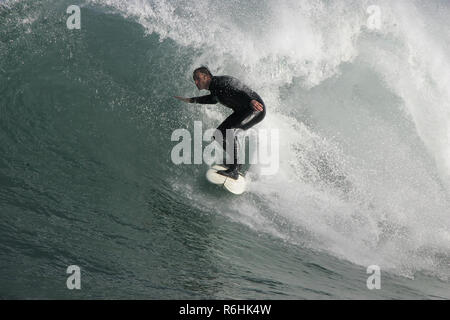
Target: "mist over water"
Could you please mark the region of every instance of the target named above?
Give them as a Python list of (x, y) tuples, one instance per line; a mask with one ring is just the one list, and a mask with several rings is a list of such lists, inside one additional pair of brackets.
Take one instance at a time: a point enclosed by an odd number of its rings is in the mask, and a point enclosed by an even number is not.
[[(450, 7), (447, 1), (209, 1), (92, 0), (78, 2), (82, 9), (81, 31), (69, 33), (65, 28), (67, 1), (47, 1), (40, 5), (27, 1), (7, 1), (0, 10), (0, 54), (2, 167), (1, 172), (3, 212), (20, 212), (28, 196), (34, 204), (60, 211), (61, 217), (72, 217), (80, 207), (86, 216), (74, 218), (86, 222), (95, 217), (87, 213), (97, 212), (106, 222), (114, 220), (123, 225), (129, 224), (137, 240), (147, 237), (138, 232), (140, 223), (148, 219), (147, 206), (163, 215), (173, 210), (183, 219), (181, 212), (211, 212), (256, 232), (293, 246), (294, 250), (311, 250), (364, 268), (374, 264), (395, 275), (410, 279), (421, 273), (447, 283), (450, 275), (450, 151)], [(205, 128), (216, 127), (229, 112), (220, 106), (180, 105), (172, 95), (195, 96), (205, 94), (197, 91), (191, 79), (192, 69), (206, 64), (215, 75), (234, 75), (261, 95), (269, 110), (259, 128), (280, 130), (280, 168), (276, 176), (263, 176), (256, 164), (249, 171), (249, 191), (241, 197), (232, 197), (211, 191), (202, 179), (207, 166), (176, 166), (170, 162), (171, 132), (179, 127), (193, 131), (194, 121), (202, 120)], [(379, 9), (375, 27), (370, 5)], [(236, 243), (245, 242), (238, 233), (231, 232)], [(161, 222), (161, 226), (179, 228)]]

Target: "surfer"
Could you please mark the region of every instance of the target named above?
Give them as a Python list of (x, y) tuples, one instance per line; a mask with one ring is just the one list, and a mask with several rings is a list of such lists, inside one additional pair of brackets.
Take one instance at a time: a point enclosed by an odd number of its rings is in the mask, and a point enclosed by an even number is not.
[(194, 70), (193, 75), (193, 79), (198, 89), (201, 90), (205, 89), (210, 91), (209, 95), (187, 98), (175, 96), (175, 98), (188, 103), (213, 104), (220, 103), (225, 106), (232, 109), (233, 113), (222, 122), (217, 129), (221, 134), (222, 139), (219, 139), (215, 136), (216, 141), (222, 141), (222, 146), (225, 152), (228, 150), (234, 150), (232, 163), (229, 163), (228, 169), (219, 171), (217, 173), (231, 178), (237, 180), (239, 176), (239, 172), (240, 166), (237, 160), (237, 145), (234, 135), (232, 139), (226, 139), (226, 129), (239, 129), (246, 130), (260, 122), (264, 119), (266, 112), (266, 107), (261, 97), (255, 92), (235, 78), (230, 76), (213, 76), (207, 67), (202, 66)]

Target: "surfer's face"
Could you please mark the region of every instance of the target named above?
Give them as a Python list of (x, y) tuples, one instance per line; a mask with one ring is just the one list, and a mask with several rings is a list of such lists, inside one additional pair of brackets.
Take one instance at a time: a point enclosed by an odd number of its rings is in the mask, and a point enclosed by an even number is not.
[(210, 80), (211, 80), (209, 76), (200, 72), (197, 72), (194, 77), (194, 80), (196, 85), (199, 90), (206, 89), (208, 89)]

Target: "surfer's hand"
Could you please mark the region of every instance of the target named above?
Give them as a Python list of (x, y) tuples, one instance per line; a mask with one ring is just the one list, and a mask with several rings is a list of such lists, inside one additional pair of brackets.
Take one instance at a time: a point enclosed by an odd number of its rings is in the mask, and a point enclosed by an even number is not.
[(255, 100), (251, 100), (250, 104), (251, 104), (254, 110), (259, 112), (262, 111), (263, 111), (263, 105), (259, 102)]
[(191, 101), (191, 99), (190, 98), (186, 98), (178, 96), (175, 96), (173, 97), (184, 102), (190, 103)]

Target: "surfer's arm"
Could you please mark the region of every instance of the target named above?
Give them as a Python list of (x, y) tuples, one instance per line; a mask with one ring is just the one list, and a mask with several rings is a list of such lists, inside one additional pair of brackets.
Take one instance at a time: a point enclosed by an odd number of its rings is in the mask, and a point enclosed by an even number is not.
[(262, 100), (259, 95), (248, 87), (244, 85), (238, 80), (234, 78), (228, 77), (223, 77), (222, 81), (216, 85), (221, 87), (223, 91), (228, 93), (228, 95), (233, 96), (237, 100), (239, 105), (247, 107), (251, 107), (254, 111), (263, 111), (263, 105)]
[(190, 98), (190, 103), (209, 104), (214, 104), (218, 103), (217, 97), (211, 94), (209, 95), (208, 95), (197, 97)]
[(187, 103), (191, 103), (191, 98), (186, 98), (178, 96), (175, 96), (173, 97), (179, 100)]

